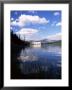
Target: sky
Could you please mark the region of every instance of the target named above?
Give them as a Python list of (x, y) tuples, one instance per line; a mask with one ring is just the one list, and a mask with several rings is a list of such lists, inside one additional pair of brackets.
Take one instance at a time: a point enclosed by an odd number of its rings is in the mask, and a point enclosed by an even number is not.
[(38, 11), (34, 10), (32, 11), (11, 11), (10, 16), (10, 30), (14, 32), (12, 33), (14, 33), (19, 37), (20, 37), (21, 40), (24, 40), (24, 35), (27, 41), (28, 40), (39, 40), (51, 38), (51, 39), (54, 38), (56, 39), (58, 36), (58, 34), (60, 38), (61, 32), (61, 11), (44, 11), (46, 10), (42, 11), (44, 10)]

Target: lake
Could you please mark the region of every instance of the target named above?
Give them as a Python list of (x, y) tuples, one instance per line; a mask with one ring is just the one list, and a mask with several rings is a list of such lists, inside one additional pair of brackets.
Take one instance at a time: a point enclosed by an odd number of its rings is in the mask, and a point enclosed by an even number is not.
[(61, 46), (57, 45), (52, 45), (44, 44), (40, 46), (36, 46), (32, 45), (30, 47), (22, 48), (24, 47), (20, 48), (16, 46), (18, 48), (17, 50), (14, 46), (14, 51), (12, 48), (11, 53), (11, 78), (14, 79), (61, 79)]

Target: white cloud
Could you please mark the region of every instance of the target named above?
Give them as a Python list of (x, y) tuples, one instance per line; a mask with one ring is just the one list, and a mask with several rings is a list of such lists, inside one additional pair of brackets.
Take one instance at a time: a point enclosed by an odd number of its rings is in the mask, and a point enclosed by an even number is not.
[(22, 29), (16, 32), (16, 34), (23, 35), (31, 35), (38, 32), (38, 30), (37, 29), (27, 28), (22, 28)]
[(15, 18), (11, 18), (11, 21), (15, 20), (13, 19)]
[(16, 27), (17, 23), (16, 21), (12, 21), (11, 24), (12, 25), (14, 26), (15, 25)]
[(56, 16), (61, 14), (58, 12), (54, 12), (55, 17)]
[(28, 21), (29, 22), (42, 24), (50, 22), (49, 21), (45, 19), (47, 18), (42, 17), (42, 18), (38, 16), (26, 15), (22, 15), (19, 17), (19, 21), (22, 22), (27, 22)]
[(56, 33), (55, 35), (51, 35), (47, 37), (49, 41), (50, 40), (61, 40), (61, 33)]
[(19, 17), (17, 20), (16, 22), (16, 20), (12, 22), (11, 21), (11, 25), (15, 25), (16, 26), (17, 25), (21, 27), (23, 26), (28, 22), (32, 23), (35, 24), (33, 23), (42, 24), (46, 24), (50, 21), (46, 19), (47, 18), (37, 16), (35, 15), (36, 16), (30, 15), (25, 15), (23, 14), (20, 16)]
[(50, 25), (53, 26), (61, 26), (61, 22), (57, 22), (55, 21)]
[(61, 22), (57, 22), (59, 23), (56, 23), (56, 26), (61, 26)]
[(29, 36), (34, 34), (38, 32), (38, 30), (37, 29), (27, 28), (22, 28), (22, 29), (14, 33), (19, 37), (20, 37), (21, 40), (24, 40), (24, 36)]
[(11, 22), (12, 27), (13, 26), (17, 26), (22, 27), (26, 24), (18, 21), (17, 22), (17, 18), (16, 20)]

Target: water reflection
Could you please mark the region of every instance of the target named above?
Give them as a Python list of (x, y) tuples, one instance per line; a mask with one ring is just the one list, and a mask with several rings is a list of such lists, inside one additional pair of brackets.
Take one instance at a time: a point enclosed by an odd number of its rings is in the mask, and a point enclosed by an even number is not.
[[(36, 48), (38, 47), (30, 47), (23, 49), (22, 49), (17, 58), (17, 59), (19, 63), (19, 67), (22, 74), (26, 75), (31, 74), (44, 73), (44, 77), (47, 78), (48, 78), (48, 75), (52, 75), (52, 77), (57, 78), (57, 76), (61, 75), (61, 71), (60, 73), (61, 67), (61, 47), (59, 46), (53, 46), (49, 45), (51, 46), (46, 45), (44, 46)], [(59, 76), (58, 78), (60, 78)]]
[(23, 62), (32, 61), (33, 61), (37, 60), (37, 56), (34, 56), (32, 52), (31, 54), (30, 51), (29, 51), (25, 49), (26, 50), (22, 49), (20, 55), (17, 59)]

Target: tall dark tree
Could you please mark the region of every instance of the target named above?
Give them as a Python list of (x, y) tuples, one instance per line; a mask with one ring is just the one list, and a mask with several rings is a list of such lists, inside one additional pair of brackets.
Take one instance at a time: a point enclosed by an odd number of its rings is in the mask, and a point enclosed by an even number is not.
[(14, 31), (11, 31), (11, 43), (19, 45), (29, 45), (29, 42), (27, 41), (25, 41), (25, 37), (24, 36), (24, 41), (21, 40), (17, 35), (12, 32)]

